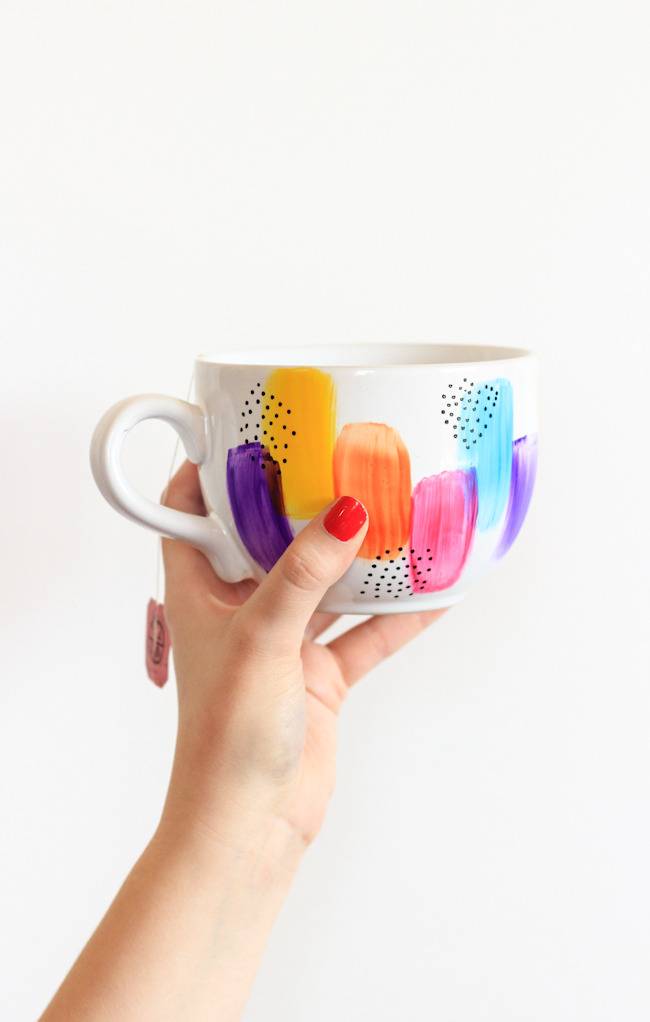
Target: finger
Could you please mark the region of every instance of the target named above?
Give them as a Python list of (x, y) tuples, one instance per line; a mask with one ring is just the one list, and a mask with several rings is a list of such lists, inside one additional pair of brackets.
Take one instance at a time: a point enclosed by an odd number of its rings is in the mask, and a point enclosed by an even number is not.
[(207, 514), (200, 486), (198, 467), (187, 459), (169, 481), (161, 496), (161, 503), (176, 509), (203, 516)]
[[(233, 584), (226, 583), (219, 579), (204, 554), (190, 545), (179, 540), (163, 538), (162, 546), (166, 583), (166, 602), (177, 597), (181, 600), (209, 594), (225, 607), (241, 604), (255, 587), (255, 583), (251, 580)], [(166, 506), (188, 513), (205, 516), (206, 510), (200, 487), (198, 469), (192, 462), (186, 460), (170, 481), (160, 499)]]
[[(162, 545), (166, 579), (168, 584), (194, 587), (202, 582), (207, 586), (211, 581), (208, 573), (211, 569), (207, 559), (197, 550), (188, 544), (175, 539), (163, 538)], [(191, 461), (185, 461), (166, 486), (161, 497), (161, 503), (168, 507), (187, 513), (205, 516), (206, 510), (200, 487), (197, 467)]]
[(316, 612), (312, 617), (305, 631), (305, 638), (310, 641), (314, 640), (329, 628), (339, 619), (340, 615), (331, 613), (320, 612)]
[(327, 648), (331, 651), (337, 661), (343, 677), (347, 685), (352, 685), (374, 667), (413, 639), (445, 612), (446, 608), (425, 612), (383, 615), (374, 617), (354, 627), (328, 644)]
[(240, 622), (251, 634), (264, 627), (265, 648), (285, 653), (298, 651), (310, 619), (329, 587), (341, 577), (353, 561), (367, 530), (368, 521), (367, 512), (361, 503), (352, 497), (340, 497), (337, 501), (306, 526), (294, 540), (239, 613)]

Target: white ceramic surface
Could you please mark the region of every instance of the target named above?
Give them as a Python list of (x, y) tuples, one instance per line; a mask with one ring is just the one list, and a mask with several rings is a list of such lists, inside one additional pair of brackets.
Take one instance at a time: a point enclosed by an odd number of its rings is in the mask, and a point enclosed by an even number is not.
[[(97, 425), (91, 445), (91, 468), (102, 494), (122, 514), (165, 535), (185, 540), (204, 551), (217, 573), (227, 581), (262, 577), (279, 552), (320, 507), (344, 492), (365, 501), (370, 517), (369, 540), (347, 574), (326, 596), (322, 609), (345, 613), (385, 613), (447, 606), (460, 599), (473, 579), (507, 551), (523, 522), (532, 493), (537, 461), (536, 357), (523, 350), (483, 346), (366, 344), (249, 351), (198, 357), (195, 368), (196, 404), (156, 394), (131, 397), (113, 406)], [(198, 465), (207, 519), (166, 508), (141, 497), (125, 478), (120, 462), (124, 435), (140, 421), (159, 418), (177, 429), (189, 458)]]

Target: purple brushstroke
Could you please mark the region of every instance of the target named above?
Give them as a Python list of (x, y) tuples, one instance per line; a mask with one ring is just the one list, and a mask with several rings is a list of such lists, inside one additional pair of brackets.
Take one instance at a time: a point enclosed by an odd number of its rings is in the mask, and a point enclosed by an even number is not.
[(273, 459), (268, 450), (259, 443), (249, 443), (228, 450), (226, 472), (228, 493), (233, 517), (241, 540), (250, 555), (264, 570), (269, 571), (293, 539), (293, 533), (285, 514), (281, 485), (281, 474), (279, 465)]
[(512, 465), (509, 496), (503, 531), (496, 553), (497, 558), (503, 557), (513, 544), (521, 528), (529, 507), (532, 496), (537, 470), (538, 451), (536, 435), (520, 437), (512, 443)]

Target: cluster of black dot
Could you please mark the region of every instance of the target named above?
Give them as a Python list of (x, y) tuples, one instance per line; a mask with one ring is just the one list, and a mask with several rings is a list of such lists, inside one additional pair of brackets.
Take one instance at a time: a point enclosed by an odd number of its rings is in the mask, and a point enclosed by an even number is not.
[(433, 571), (433, 555), (431, 548), (427, 547), (420, 555), (414, 548), (410, 552), (411, 556), (410, 560), (412, 584), (413, 589), (417, 592), (421, 592), (426, 590), (428, 580), (427, 576)]
[[(244, 402), (241, 418), (245, 421), (239, 426), (244, 444), (255, 442), (261, 443), (270, 451), (278, 452), (274, 457), (283, 464), (287, 464), (287, 455), (291, 441), (297, 434), (290, 417), (292, 412), (279, 397), (262, 389), (262, 384), (258, 381)], [(265, 469), (265, 463), (263, 459), (261, 467)]]
[(392, 556), (392, 550), (385, 550), (383, 555), (379, 552), (372, 561), (362, 584), (361, 595), (371, 598), (391, 597), (397, 599), (406, 595), (414, 595), (410, 584), (409, 561), (408, 554), (403, 547), (398, 547), (397, 554)]
[[(254, 448), (252, 453), (249, 453), (250, 461), (257, 462), (262, 470), (268, 470), (268, 473), (274, 473), (279, 477), (281, 474), (281, 467), (273, 458), (267, 449), (262, 448)], [(247, 444), (252, 441), (246, 441)]]
[(429, 547), (420, 555), (415, 548), (398, 547), (397, 555), (391, 556), (392, 551), (386, 549), (383, 555), (379, 552), (372, 561), (359, 594), (371, 598), (391, 597), (397, 599), (406, 595), (410, 597), (426, 590), (427, 576), (432, 571), (433, 553)]
[(498, 385), (486, 384), (478, 385), (464, 377), (462, 383), (455, 386), (451, 383), (447, 384), (442, 394), (443, 406), (441, 410), (445, 425), (452, 425), (454, 439), (460, 438), (465, 450), (469, 451), (485, 433), (489, 427), (489, 420), (493, 418), (493, 411), (496, 407), (499, 394)]

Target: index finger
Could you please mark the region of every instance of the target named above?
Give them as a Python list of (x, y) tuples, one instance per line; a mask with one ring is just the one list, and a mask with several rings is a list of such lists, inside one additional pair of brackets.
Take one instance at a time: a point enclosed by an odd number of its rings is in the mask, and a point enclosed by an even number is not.
[[(218, 577), (207, 558), (201, 551), (182, 541), (165, 537), (161, 539), (166, 581), (166, 600), (203, 598), (207, 594), (225, 609), (240, 605), (256, 587), (256, 583), (252, 580), (228, 584)], [(201, 490), (197, 466), (186, 460), (170, 481), (162, 495), (161, 502), (166, 506), (193, 514), (206, 516), (206, 509)]]

